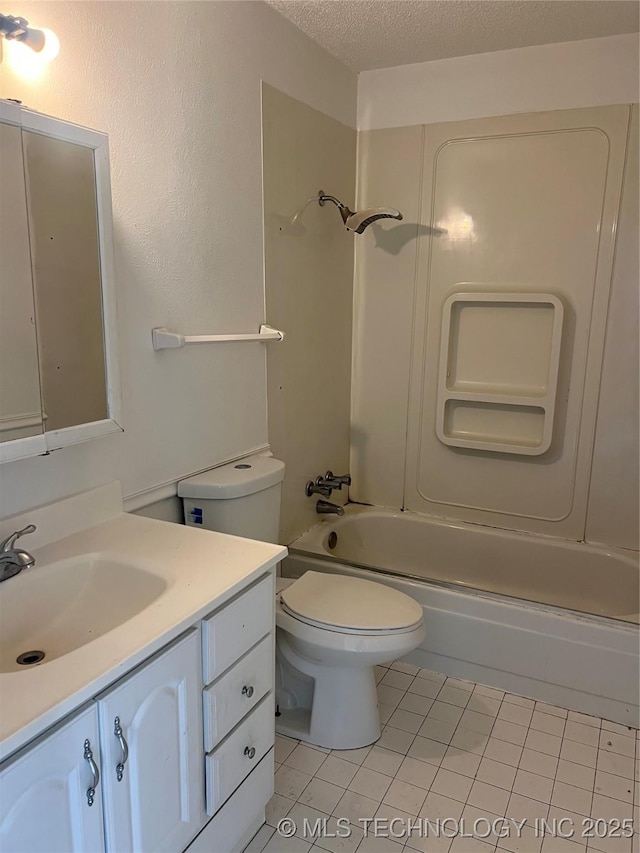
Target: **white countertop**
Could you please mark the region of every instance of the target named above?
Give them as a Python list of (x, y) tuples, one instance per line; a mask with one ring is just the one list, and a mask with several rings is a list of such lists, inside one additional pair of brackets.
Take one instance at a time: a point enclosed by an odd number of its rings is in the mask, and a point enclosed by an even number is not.
[[(243, 587), (276, 565), (288, 553), (284, 547), (121, 513), (111, 519), (38, 548), (29, 548), (28, 538), (20, 542), (36, 556), (36, 565), (1, 585), (19, 584), (26, 575), (47, 571), (47, 565), (57, 561), (97, 552), (106, 559), (122, 560), (158, 575), (168, 584), (159, 597), (138, 614), (116, 628), (67, 654), (20, 671), (0, 674), (0, 761), (59, 719), (84, 703), (230, 598)], [(2, 590), (0, 586), (0, 618), (2, 605)], [(30, 618), (27, 606), (24, 619)]]

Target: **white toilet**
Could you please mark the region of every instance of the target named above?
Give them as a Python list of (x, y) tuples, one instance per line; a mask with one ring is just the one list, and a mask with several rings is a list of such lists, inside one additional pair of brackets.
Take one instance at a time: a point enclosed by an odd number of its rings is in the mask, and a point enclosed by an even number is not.
[(276, 729), (284, 734), (331, 749), (353, 749), (373, 743), (381, 736), (374, 671), (374, 666), (403, 656), (417, 647), (425, 637), (422, 607), (409, 596), (381, 584), (347, 576), (310, 571), (294, 582), (283, 580), (276, 607), (277, 643), (276, 672), (276, 700), (281, 715), (276, 722)]
[[(342, 575), (309, 571), (298, 580), (278, 578), (276, 609), (276, 731), (304, 741), (332, 749), (355, 749), (375, 742), (381, 735), (373, 666), (404, 656), (417, 647), (425, 637), (422, 607), (410, 597), (382, 584)], [(269, 457), (256, 456), (216, 468), (179, 483), (178, 494), (183, 498), (186, 524), (272, 542), (278, 539), (281, 484), (284, 474), (284, 463)]]

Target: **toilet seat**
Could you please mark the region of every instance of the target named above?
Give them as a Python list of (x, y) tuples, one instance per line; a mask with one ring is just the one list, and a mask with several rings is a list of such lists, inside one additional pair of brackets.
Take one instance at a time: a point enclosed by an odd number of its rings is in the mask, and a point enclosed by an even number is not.
[(422, 623), (423, 615), (422, 607), (407, 595), (378, 583), (342, 575), (333, 575), (309, 571), (280, 593), (280, 602), (283, 610), (297, 620), (314, 627), (339, 633), (375, 636), (411, 632)]

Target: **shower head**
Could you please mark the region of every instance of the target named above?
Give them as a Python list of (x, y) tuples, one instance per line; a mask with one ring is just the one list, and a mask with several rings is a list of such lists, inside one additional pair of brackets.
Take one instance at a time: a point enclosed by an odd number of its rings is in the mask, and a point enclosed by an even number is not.
[(372, 223), (380, 219), (389, 218), (397, 220), (403, 220), (402, 214), (397, 209), (380, 207), (372, 208), (368, 208), (354, 212), (336, 198), (326, 194), (321, 190), (318, 194), (318, 204), (323, 207), (326, 201), (330, 201), (338, 208), (344, 223), (347, 230), (360, 234)]
[(342, 216), (347, 229), (361, 235), (367, 227), (372, 223), (380, 219), (388, 218), (398, 220), (402, 220), (403, 216), (397, 209), (377, 207), (375, 208), (368, 208), (352, 213), (346, 209), (347, 217)]

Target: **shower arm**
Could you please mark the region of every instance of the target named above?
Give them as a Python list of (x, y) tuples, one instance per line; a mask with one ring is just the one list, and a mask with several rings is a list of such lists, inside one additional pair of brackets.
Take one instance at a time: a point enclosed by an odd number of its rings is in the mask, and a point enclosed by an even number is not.
[(337, 198), (329, 194), (325, 194), (323, 190), (320, 190), (317, 197), (318, 203), (321, 207), (328, 201), (332, 202), (339, 210), (345, 225), (347, 220), (354, 213)]

